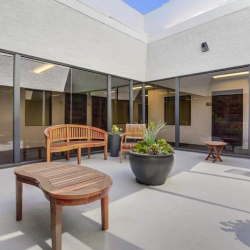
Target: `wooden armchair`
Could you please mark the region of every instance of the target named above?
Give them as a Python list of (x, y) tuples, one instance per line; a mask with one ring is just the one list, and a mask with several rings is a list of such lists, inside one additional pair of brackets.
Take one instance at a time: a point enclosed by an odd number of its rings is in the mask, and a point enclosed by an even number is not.
[[(120, 155), (120, 163), (122, 163), (122, 153), (125, 152), (124, 157), (126, 160), (126, 152), (132, 149), (137, 142), (136, 140), (140, 140), (144, 139), (143, 134), (143, 130), (145, 130), (146, 126), (146, 124), (126, 124), (126, 129), (125, 133), (121, 134), (121, 138)], [(129, 141), (126, 140), (129, 139)]]

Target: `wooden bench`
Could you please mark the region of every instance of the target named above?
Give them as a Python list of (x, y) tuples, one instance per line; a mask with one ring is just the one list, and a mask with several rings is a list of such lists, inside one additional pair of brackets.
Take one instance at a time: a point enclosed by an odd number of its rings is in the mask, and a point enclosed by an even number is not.
[(72, 164), (57, 162), (49, 163), (45, 162), (43, 163), (39, 163), (27, 165), (15, 168), (14, 172), (16, 176), (16, 220), (18, 221), (22, 220), (22, 207), (23, 183), (35, 186), (41, 189), (47, 199), (50, 203), (51, 211), (51, 227), (52, 249), (55, 250), (61, 250), (62, 238), (62, 206), (74, 206), (86, 204), (99, 200), (101, 200), (102, 226), (103, 231), (108, 229), (108, 203), (109, 191), (112, 185), (112, 179), (107, 175), (99, 171), (87, 167), (79, 166)]
[(101, 129), (84, 125), (80, 125), (66, 124), (64, 125), (58, 125), (49, 127), (45, 129), (44, 133), (46, 140), (46, 158), (47, 162), (51, 162), (52, 158), (52, 153), (59, 152), (66, 152), (66, 159), (69, 160), (70, 156), (70, 150), (77, 149), (78, 160), (78, 164), (81, 164), (81, 148), (88, 148), (88, 158), (90, 158), (90, 149), (93, 147), (104, 147), (104, 159), (107, 160), (107, 153), (108, 137), (107, 132)]

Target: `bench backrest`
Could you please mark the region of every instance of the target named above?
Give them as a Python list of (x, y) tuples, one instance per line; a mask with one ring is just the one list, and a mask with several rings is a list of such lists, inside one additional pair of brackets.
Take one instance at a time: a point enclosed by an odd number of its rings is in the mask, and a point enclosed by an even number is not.
[(144, 131), (146, 128), (146, 124), (126, 124), (126, 132), (125, 130), (126, 138), (129, 139), (144, 139), (143, 134), (144, 136)]
[(61, 141), (66, 141), (82, 139), (90, 140), (93, 139), (101, 139), (106, 140), (107, 136), (107, 132), (101, 129), (90, 126), (83, 125), (67, 124), (62, 124), (64, 125), (59, 125), (53, 126), (46, 128), (44, 132), (46, 139), (48, 139), (52, 142)]

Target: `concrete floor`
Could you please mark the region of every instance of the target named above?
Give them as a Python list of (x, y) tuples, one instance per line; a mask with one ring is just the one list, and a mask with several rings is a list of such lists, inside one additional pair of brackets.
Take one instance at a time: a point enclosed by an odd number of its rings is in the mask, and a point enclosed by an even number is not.
[[(92, 155), (91, 159), (82, 158), (82, 164), (104, 172), (113, 178), (114, 183), (110, 193), (110, 230), (103, 232), (101, 228), (100, 201), (85, 206), (63, 207), (63, 249), (78, 250), (92, 249), (97, 250), (109, 249), (114, 250), (137, 250), (142, 249), (163, 250), (241, 250), (250, 249), (250, 160), (223, 156), (224, 162), (214, 164), (204, 161), (205, 154), (177, 151), (175, 155), (175, 165), (170, 177), (164, 185), (156, 187), (148, 187), (137, 184), (129, 166), (127, 159), (121, 165), (118, 158), (110, 158), (104, 162), (102, 154)], [(40, 190), (32, 186), (24, 185), (23, 221), (15, 222), (15, 182), (13, 168), (0, 170), (0, 250), (51, 249), (50, 230), (50, 212), (49, 203), (45, 198)], [(75, 163), (76, 159), (72, 157), (71, 162)]]

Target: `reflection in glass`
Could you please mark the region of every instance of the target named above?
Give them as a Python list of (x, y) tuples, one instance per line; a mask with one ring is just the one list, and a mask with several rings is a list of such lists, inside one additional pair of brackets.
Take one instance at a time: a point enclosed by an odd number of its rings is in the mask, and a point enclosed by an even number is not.
[(133, 119), (134, 123), (142, 124), (140, 123), (144, 122), (142, 120), (142, 84), (138, 83), (134, 83), (133, 92)]
[[(223, 153), (247, 155), (248, 151), (248, 114), (249, 110), (248, 106), (249, 100), (248, 96), (249, 92), (248, 73), (248, 69), (246, 68), (230, 70), (215, 73), (211, 73), (181, 78), (180, 89), (180, 96), (185, 96), (189, 95), (191, 100), (191, 124), (188, 126), (180, 126), (180, 147), (198, 150), (208, 150), (204, 144), (205, 141), (222, 141), (227, 143)], [(243, 72), (247, 72), (247, 74), (240, 74)]]
[(175, 140), (175, 134), (174, 115), (175, 109), (174, 105), (175, 91), (175, 82), (173, 78), (169, 80), (160, 81), (154, 82), (149, 83), (151, 84), (146, 84), (145, 88), (146, 92), (146, 124), (148, 121), (152, 121), (157, 124), (160, 121), (165, 121), (167, 125), (165, 127), (166, 131), (160, 133), (158, 139), (164, 139), (169, 143), (173, 144)]
[(129, 81), (124, 79), (113, 77), (112, 78), (112, 88), (111, 92), (112, 102), (112, 124), (117, 126), (125, 131), (125, 127), (126, 123), (129, 123)]
[[(21, 58), (21, 92), (20, 115), (21, 139), (20, 145), (21, 149), (21, 161), (27, 161), (41, 159), (45, 159), (45, 155), (44, 144), (45, 146), (44, 129), (48, 126), (66, 123), (67, 111), (70, 109), (65, 96), (70, 93), (70, 72), (69, 68), (47, 63), (25, 59)], [(61, 156), (61, 154), (55, 154), (55, 156)]]
[(36, 91), (26, 90), (25, 101), (25, 126), (50, 126), (51, 124), (51, 103), (52, 99), (51, 96), (51, 92), (43, 91)]
[(13, 163), (13, 56), (8, 55), (6, 54), (0, 53), (0, 112), (1, 116), (0, 121), (0, 165)]
[(107, 130), (107, 76), (105, 75), (95, 73), (76, 69), (72, 69), (72, 123), (92, 126), (106, 130)]
[[(191, 125), (191, 97), (190, 95), (186, 95), (184, 96), (180, 96), (179, 113), (179, 121), (180, 125)], [(165, 97), (165, 123), (169, 125), (175, 125), (175, 96), (170, 96), (172, 97)]]

